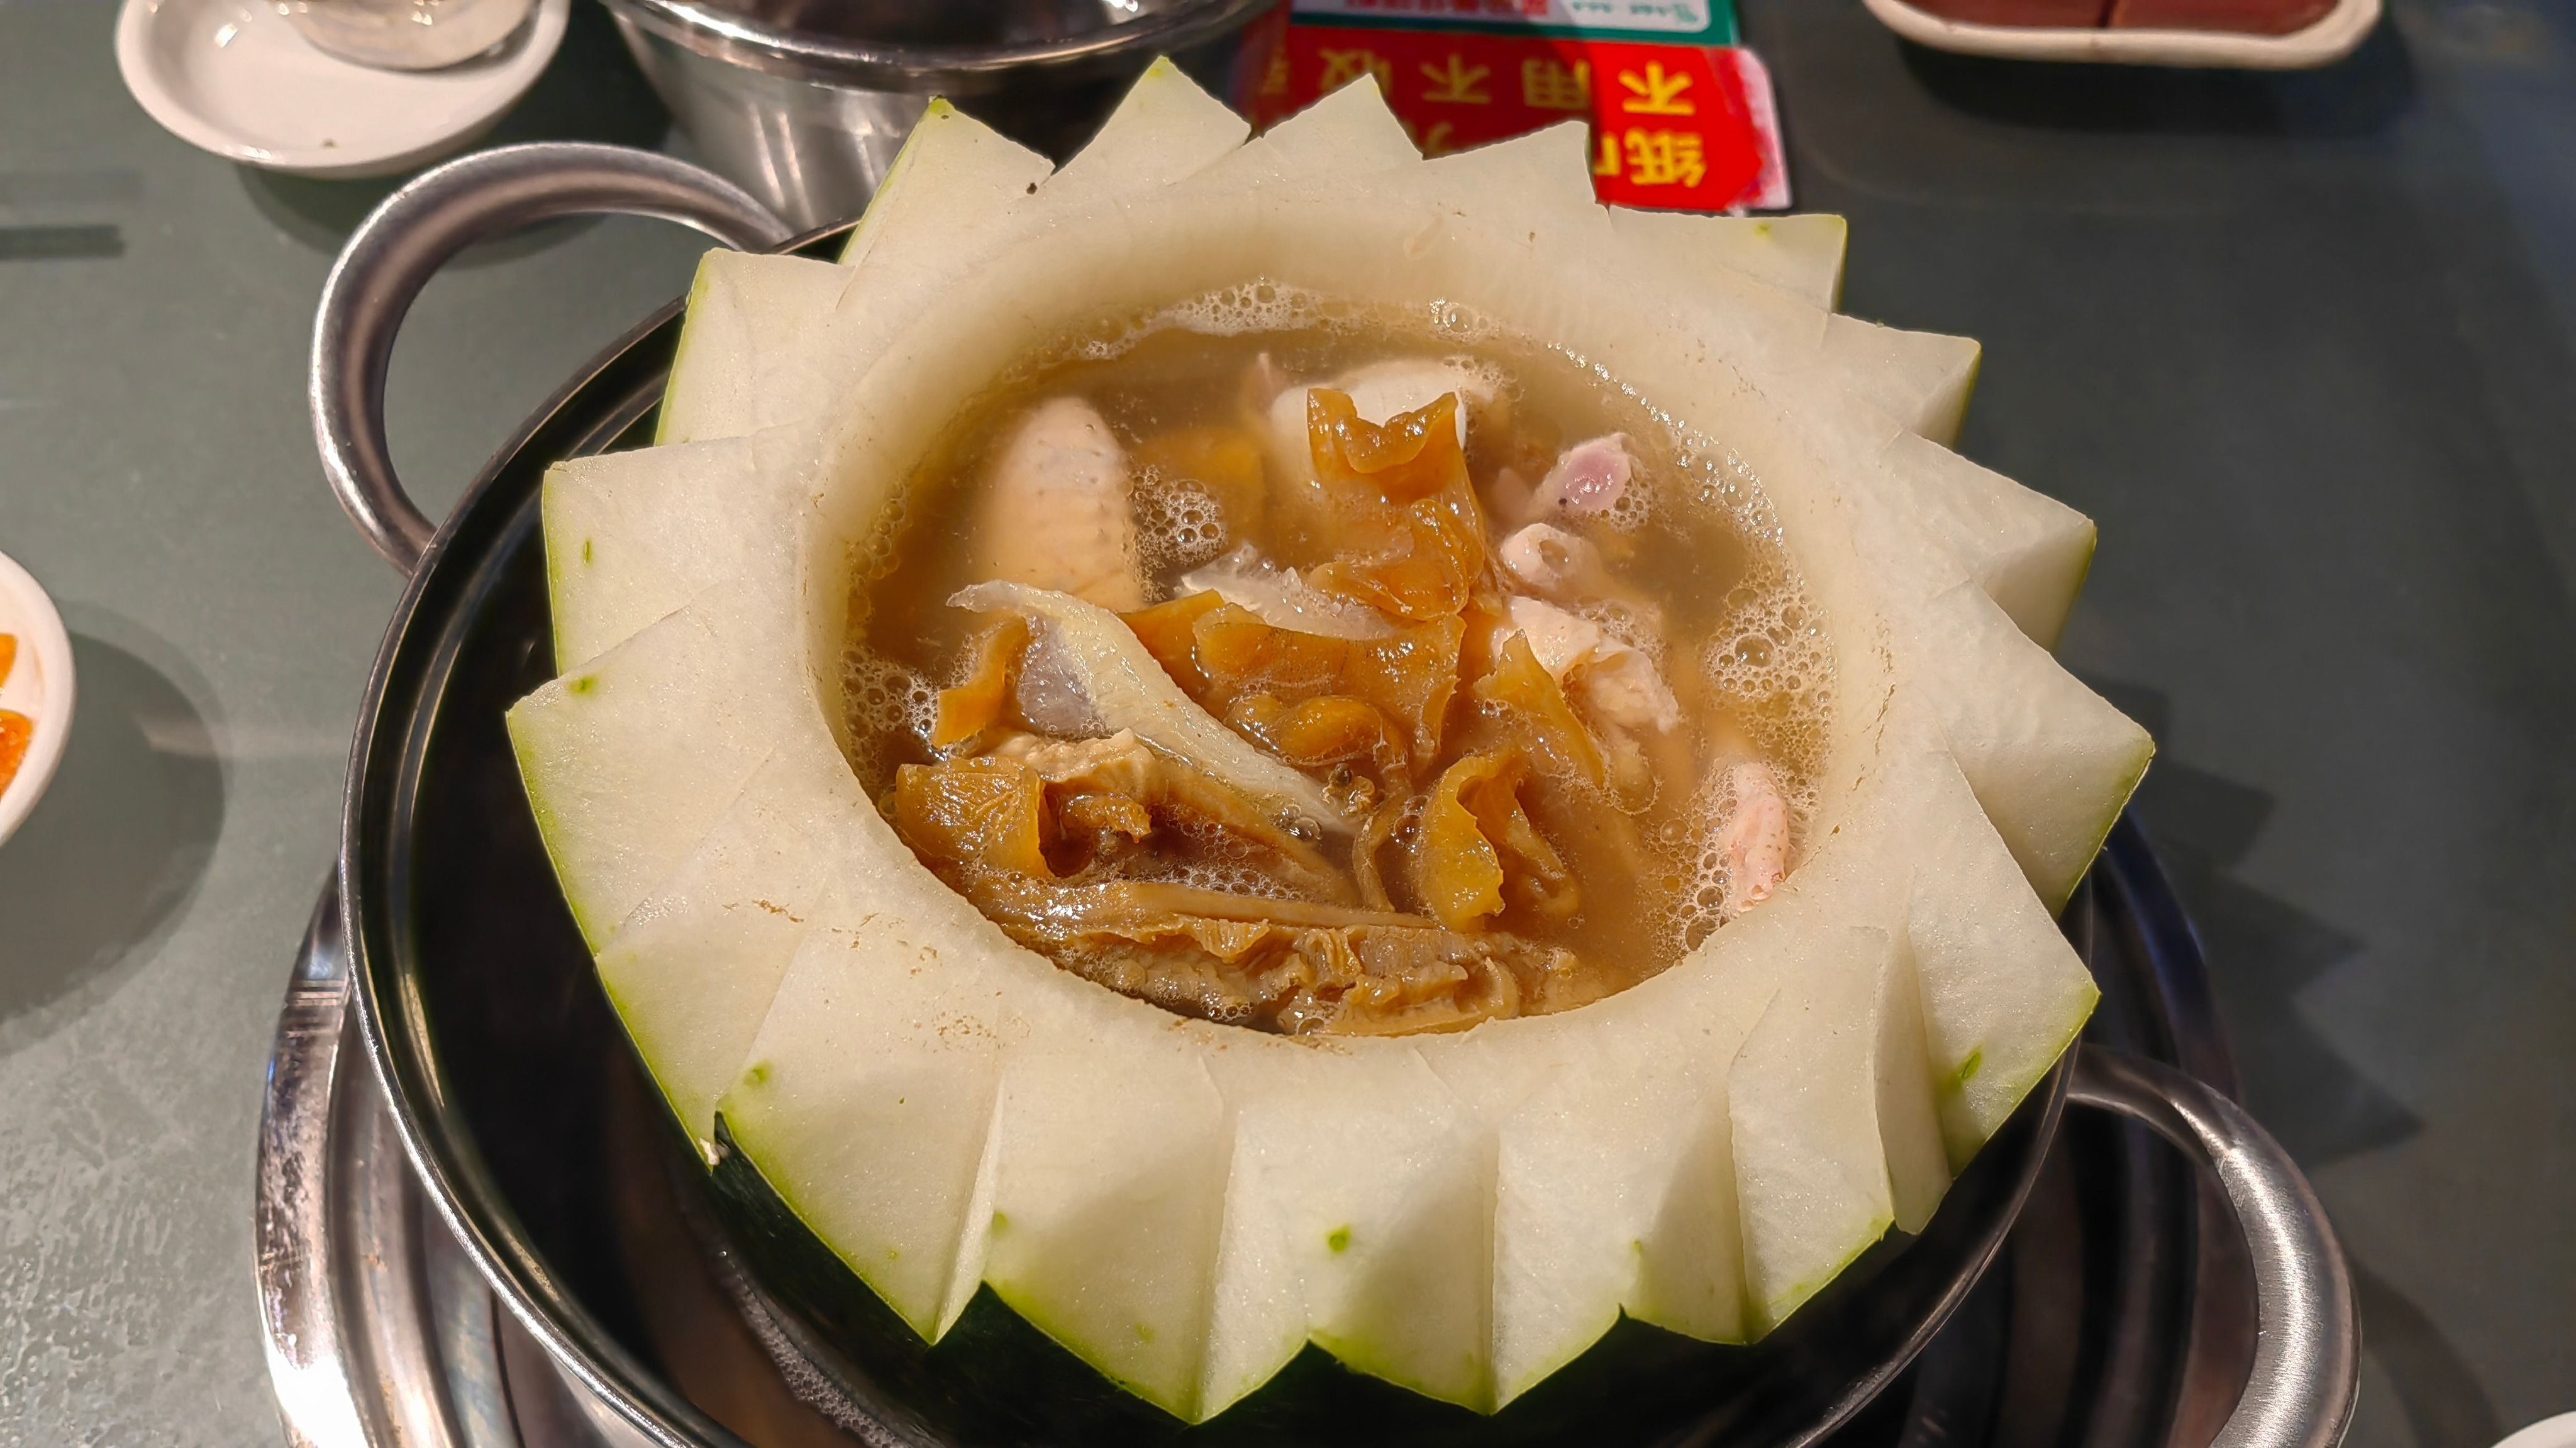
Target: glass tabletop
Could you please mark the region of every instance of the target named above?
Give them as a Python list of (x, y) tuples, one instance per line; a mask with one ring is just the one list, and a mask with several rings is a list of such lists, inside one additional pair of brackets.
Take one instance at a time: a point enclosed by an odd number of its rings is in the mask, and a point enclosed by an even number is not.
[[(2576, 12), (2544, 0), (2393, 0), (2391, 22), (2348, 63), (2299, 76), (2139, 72), (1960, 60), (1902, 46), (1851, 0), (1758, 0), (1745, 25), (1776, 76), (1800, 204), (1853, 219), (1845, 309), (1877, 321), (1980, 336), (1987, 352), (1963, 450), (2094, 515), (2104, 540), (2062, 656), (2160, 738), (2138, 808), (2203, 929), (2249, 1103), (2311, 1170), (2352, 1254), (2369, 1343), (2357, 1448), (2474, 1448), (2576, 1398), (2576, 1070), (2576, 905), (2576, 237)], [(0, 546), (53, 590), (76, 642), (81, 719), (54, 791), (0, 858), (0, 1442), (239, 1444), (275, 1441), (253, 1319), (248, 1204), (258, 1089), (288, 958), (331, 856), (350, 723), (396, 585), (323, 491), (301, 393), (312, 303), (337, 242), (391, 182), (296, 182), (216, 161), (156, 129), (117, 83), (105, 0), (0, 0)], [(700, 240), (654, 222), (559, 224), (473, 254), (425, 293), (392, 364), (394, 457), (433, 513), (565, 373), (686, 282)], [(673, 142), (596, 5), (581, 4), (554, 68), (493, 138)]]

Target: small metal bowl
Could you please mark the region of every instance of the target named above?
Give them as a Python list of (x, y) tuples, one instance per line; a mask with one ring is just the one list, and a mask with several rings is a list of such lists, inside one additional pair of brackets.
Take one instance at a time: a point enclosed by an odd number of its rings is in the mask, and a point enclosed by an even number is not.
[(1124, 91), (1157, 55), (1168, 56), (1212, 91), (1246, 112), (1278, 46), (1288, 10), (1284, 0), (775, 0), (604, 0), (641, 68), (709, 165), (801, 229), (849, 219), (861, 211), (930, 98), (941, 95), (1020, 142), (1062, 160), (1093, 134)]

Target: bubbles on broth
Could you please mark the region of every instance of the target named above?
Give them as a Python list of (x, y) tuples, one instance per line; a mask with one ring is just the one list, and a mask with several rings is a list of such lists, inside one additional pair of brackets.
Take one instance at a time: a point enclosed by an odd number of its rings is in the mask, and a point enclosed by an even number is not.
[(1128, 872), (1130, 878), (1154, 880), (1227, 894), (1276, 899), (1297, 899), (1297, 892), (1284, 880), (1264, 867), (1255, 852), (1240, 840), (1216, 828), (1189, 821), (1172, 829), (1180, 838), (1181, 849), (1174, 854), (1155, 857)]
[(1654, 517), (1657, 510), (1654, 505), (1658, 489), (1644, 477), (1636, 477), (1599, 516), (1601, 522), (1616, 533), (1633, 534), (1643, 529)]
[(1645, 653), (1660, 669), (1665, 667), (1669, 643), (1662, 625), (1659, 610), (1630, 600), (1609, 598), (1582, 599), (1572, 606), (1571, 612), (1599, 627), (1609, 638)]
[(1329, 324), (1340, 309), (1330, 306), (1324, 296), (1311, 290), (1267, 280), (1255, 280), (1188, 299), (1154, 315), (1145, 327), (1174, 327), (1210, 335), (1238, 335), (1250, 332), (1286, 332)]
[(1764, 565), (1730, 592), (1701, 652), (1700, 664), (1707, 684), (1743, 725), (1757, 751), (1779, 767), (1792, 798), (1793, 819), (1802, 822), (1812, 811), (1813, 780), (1822, 767), (1825, 729), (1831, 713), (1832, 657), (1830, 645), (1805, 594), (1775, 565)]
[(889, 660), (860, 644), (844, 655), (843, 685), (854, 750), (853, 766), (862, 780), (873, 780), (890, 771), (889, 747), (904, 739), (927, 739), (936, 720), (939, 686), (914, 669)]
[(1201, 482), (1185, 477), (1169, 477), (1149, 468), (1131, 485), (1131, 503), (1136, 528), (1139, 566), (1148, 578), (1175, 575), (1209, 563), (1226, 550), (1227, 522), (1222, 507)]

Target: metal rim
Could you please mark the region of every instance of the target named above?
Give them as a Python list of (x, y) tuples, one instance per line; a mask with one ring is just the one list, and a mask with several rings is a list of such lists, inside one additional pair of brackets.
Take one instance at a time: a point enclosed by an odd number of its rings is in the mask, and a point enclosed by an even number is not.
[(1183, 6), (1064, 39), (995, 46), (934, 46), (843, 41), (775, 27), (704, 0), (608, 0), (619, 15), (696, 54), (753, 68), (880, 91), (974, 97), (993, 94), (1028, 81), (1032, 72), (1063, 78), (1133, 72), (1151, 55), (1191, 50), (1283, 4), (1285, 0), (1191, 0)]
[[(495, 455), (424, 549), (386, 633), (362, 700), (343, 799), (343, 832), (336, 878), (360, 1040), (425, 1196), (515, 1317), (561, 1367), (665, 1448), (748, 1448), (631, 1355), (557, 1279), (520, 1232), (469, 1140), (461, 1139), (422, 1109), (444, 1099), (418, 998), (389, 1003), (381, 992), (393, 943), (380, 938), (385, 912), (368, 908), (378, 883), (389, 885), (407, 869), (406, 831), (386, 830), (392, 849), (372, 852), (362, 844), (373, 828), (392, 824), (385, 808), (403, 794), (435, 714), (418, 708), (387, 711), (398, 675), (433, 685), (454, 662), (440, 650), (425, 658), (413, 621), (453, 606), (478, 582), (474, 569), (442, 566), (450, 556), (493, 541), (495, 510), (483, 506), (514, 460), (535, 444), (613, 437), (648, 408), (632, 402), (600, 424), (582, 425), (567, 416), (568, 406), (596, 387), (641, 382), (666, 367), (668, 346), (651, 346), (683, 308), (676, 300), (647, 318), (559, 390)], [(369, 768), (390, 750), (392, 771)]]

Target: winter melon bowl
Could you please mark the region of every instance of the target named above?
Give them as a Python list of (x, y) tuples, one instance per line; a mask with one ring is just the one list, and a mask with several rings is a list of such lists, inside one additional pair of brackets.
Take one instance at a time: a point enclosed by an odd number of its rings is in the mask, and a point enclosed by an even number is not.
[(1312, 1351), (1427, 1399), (1490, 1415), (1550, 1380), (1625, 1320), (1707, 1343), (1759, 1341), (1890, 1231), (1910, 1234), (2076, 1036), (2095, 992), (2053, 921), (2148, 762), (2147, 738), (2051, 659), (2094, 541), (2086, 519), (1950, 452), (1975, 347), (1834, 316), (1840, 224), (1621, 214), (1592, 203), (1580, 128), (1426, 162), (1365, 85), (1262, 135), (1162, 66), (1061, 170), (935, 105), (838, 263), (716, 253), (702, 267), (653, 448), (560, 465), (542, 500), (559, 677), (510, 712), (523, 779), (560, 883), (642, 1062), (717, 1176), (756, 1180), (777, 1221), (925, 1345), (992, 1301), (1172, 1423), (1218, 1418)]

